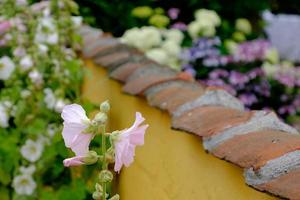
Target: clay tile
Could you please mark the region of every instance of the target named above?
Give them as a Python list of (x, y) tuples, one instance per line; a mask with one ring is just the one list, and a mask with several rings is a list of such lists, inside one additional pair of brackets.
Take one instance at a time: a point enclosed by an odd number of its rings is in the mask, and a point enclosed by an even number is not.
[(131, 55), (129, 52), (117, 52), (115, 53), (109, 54), (105, 56), (103, 56), (95, 60), (95, 63), (100, 65), (106, 68), (113, 68), (118, 65), (120, 65), (127, 62), (130, 59)]
[(173, 117), (172, 122), (172, 128), (182, 130), (193, 133), (200, 136), (209, 136), (226, 128), (232, 127), (236, 125), (244, 122), (250, 119), (252, 114), (251, 112), (245, 112), (230, 108), (214, 106), (205, 106), (201, 107), (198, 107), (189, 111), (188, 111), (177, 117)]
[(129, 76), (123, 89), (126, 93), (134, 95), (141, 94), (148, 88), (154, 85), (168, 81), (177, 79), (177, 73), (169, 68), (163, 67), (161, 67), (157, 65), (148, 65), (150, 66), (140, 68), (136, 70), (133, 74)]
[(266, 162), (275, 158), (283, 155), (289, 152), (294, 151), (300, 148), (300, 136), (298, 135), (286, 133), (286, 132), (270, 130), (266, 130), (262, 131), (254, 132), (244, 135), (236, 136), (224, 142), (215, 148), (212, 152), (215, 156), (229, 161), (238, 165), (242, 167), (249, 168), (258, 169), (262, 166), (266, 164)]
[(191, 101), (195, 99), (204, 93), (204, 88), (199, 84), (195, 82), (185, 81), (181, 80), (177, 80), (165, 82), (161, 84), (151, 87), (147, 90), (145, 92), (148, 101), (150, 105), (157, 107), (164, 110), (168, 110), (170, 113), (175, 112), (173, 111), (177, 109), (177, 107), (187, 102)]
[(286, 174), (268, 182), (260, 185), (252, 186), (259, 190), (264, 191), (266, 191), (275, 195), (283, 197), (288, 199), (295, 200), (299, 200), (300, 198), (300, 192), (299, 194), (300, 188), (300, 169), (296, 169)]
[(228, 93), (224, 90), (219, 90), (221, 89), (216, 90), (206, 89), (205, 93), (201, 96), (193, 101), (189, 102), (178, 107), (176, 111), (174, 112), (174, 116), (179, 116), (183, 113), (194, 108), (201, 106), (209, 105), (214, 106), (222, 106), (226, 107), (240, 110), (244, 110), (244, 105), (235, 97), (234, 97)]
[(292, 134), (298, 134), (297, 130), (281, 121), (274, 112), (258, 111), (253, 111), (254, 114), (251, 117), (251, 119), (234, 127), (228, 128), (222, 131), (212, 135), (209, 137), (205, 137), (203, 141), (204, 148), (209, 151), (211, 151), (215, 148), (220, 144), (227, 140), (228, 140), (234, 137), (234, 136), (241, 135), (250, 134), (248, 133), (255, 132), (269, 129), (276, 130), (286, 132)]
[(122, 82), (125, 82), (130, 75), (136, 70), (139, 68), (143, 67), (147, 67), (149, 64), (153, 64), (153, 62), (149, 62), (149, 60), (142, 59), (142, 61), (138, 62), (132, 61), (125, 63), (121, 65), (117, 68), (113, 69), (111, 73), (110, 72), (110, 77), (112, 77), (114, 79), (118, 80)]

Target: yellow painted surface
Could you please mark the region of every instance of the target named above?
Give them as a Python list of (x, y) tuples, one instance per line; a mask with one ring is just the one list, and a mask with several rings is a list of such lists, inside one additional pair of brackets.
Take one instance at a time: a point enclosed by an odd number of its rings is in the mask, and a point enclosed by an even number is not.
[(108, 78), (104, 69), (94, 66), (91, 61), (86, 60), (85, 63), (90, 72), (86, 78), (83, 88), (83, 96), (95, 103), (108, 99), (112, 106), (110, 125), (111, 130), (122, 129), (132, 125), (136, 111), (140, 111), (146, 119), (146, 123), (150, 125), (145, 138), (145, 146), (136, 148), (136, 153), (135, 162), (128, 168), (123, 168), (119, 178), (119, 185), (118, 189), (122, 200), (269, 200), (275, 198), (263, 193), (257, 191), (245, 185), (241, 169), (231, 164), (216, 158), (204, 151), (200, 139), (193, 135), (170, 129), (170, 118), (168, 114), (157, 109), (150, 107), (144, 99), (127, 95), (121, 92), (121, 84)]

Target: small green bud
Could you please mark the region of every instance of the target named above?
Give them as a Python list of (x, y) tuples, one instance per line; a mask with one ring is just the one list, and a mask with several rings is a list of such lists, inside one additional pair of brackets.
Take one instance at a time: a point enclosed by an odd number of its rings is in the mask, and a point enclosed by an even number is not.
[(99, 178), (100, 182), (105, 183), (111, 182), (113, 179), (113, 174), (108, 170), (102, 170), (99, 175)]
[(95, 184), (95, 189), (97, 192), (101, 192), (102, 194), (103, 189), (101, 185), (98, 183)]
[(96, 152), (94, 151), (89, 151), (85, 157), (84, 156), (83, 161), (86, 165), (90, 165), (96, 163), (98, 160), (98, 156)]
[(97, 191), (95, 191), (92, 195), (93, 199), (97, 200), (100, 199), (101, 199), (102, 195), (102, 193)]
[(100, 112), (97, 114), (96, 115), (94, 119), (95, 121), (101, 124), (105, 124), (107, 120), (107, 115), (105, 113), (101, 112)]
[(110, 147), (107, 151), (105, 157), (106, 157), (106, 161), (110, 163), (114, 163), (115, 159), (115, 153), (114, 148)]
[(121, 197), (117, 194), (115, 195), (108, 200), (119, 200), (120, 198)]
[(110, 109), (110, 105), (108, 100), (105, 101), (100, 104), (100, 108), (101, 112), (107, 113)]

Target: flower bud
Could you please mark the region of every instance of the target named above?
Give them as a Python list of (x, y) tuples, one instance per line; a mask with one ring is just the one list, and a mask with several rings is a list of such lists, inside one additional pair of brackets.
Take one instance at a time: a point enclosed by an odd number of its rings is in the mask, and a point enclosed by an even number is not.
[(103, 189), (101, 185), (98, 183), (95, 184), (95, 189), (97, 192), (101, 192), (102, 194)]
[(102, 195), (102, 193), (97, 191), (95, 191), (92, 195), (93, 199), (97, 200), (100, 199), (101, 199)]
[(105, 183), (111, 182), (113, 179), (113, 174), (108, 170), (102, 170), (99, 175), (99, 178), (100, 182)]
[(119, 200), (120, 198), (121, 197), (117, 194), (115, 195), (108, 200)]
[(98, 160), (98, 156), (96, 152), (94, 151), (89, 151), (85, 157), (84, 156), (83, 161), (86, 165), (90, 165), (96, 163)]
[(107, 151), (105, 155), (106, 161), (109, 163), (114, 163), (115, 161), (114, 162), (115, 157), (115, 153), (114, 148), (110, 147)]
[(105, 101), (100, 104), (100, 108), (101, 112), (107, 113), (110, 109), (110, 105), (108, 100)]
[(105, 113), (101, 112), (100, 112), (97, 114), (96, 115), (94, 119), (95, 121), (101, 124), (102, 124), (106, 123), (107, 119), (107, 115)]

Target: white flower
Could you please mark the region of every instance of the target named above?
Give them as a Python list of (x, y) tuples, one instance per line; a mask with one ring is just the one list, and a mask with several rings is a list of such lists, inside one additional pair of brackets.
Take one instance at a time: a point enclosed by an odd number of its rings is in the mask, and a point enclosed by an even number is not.
[(80, 27), (82, 23), (82, 17), (80, 16), (73, 16), (71, 19), (75, 27)]
[(32, 67), (33, 66), (33, 62), (31, 56), (27, 55), (25, 56), (20, 60), (20, 64), (22, 71), (26, 71)]
[(204, 9), (200, 9), (196, 11), (195, 14), (196, 21), (201, 21), (199, 20), (203, 21), (203, 20), (207, 21), (213, 25), (214, 26), (219, 26), (221, 24), (221, 20), (217, 13), (215, 11), (211, 10)]
[(55, 105), (56, 101), (56, 99), (53, 92), (50, 88), (45, 88), (44, 91), (45, 96), (44, 101), (44, 102), (46, 105), (48, 109), (53, 109)]
[(24, 175), (15, 176), (13, 180), (12, 186), (15, 190), (17, 194), (22, 195), (32, 195), (37, 186), (35, 181), (33, 180), (32, 176), (27, 174), (22, 174)]
[(161, 43), (162, 39), (160, 31), (157, 28), (153, 27), (144, 27), (140, 28), (135, 28), (127, 30), (121, 38), (120, 37), (121, 42), (122, 42), (135, 47), (141, 50), (145, 51), (159, 45)]
[(59, 38), (58, 33), (53, 33), (51, 34), (47, 37), (47, 43), (50, 44), (57, 44), (58, 42), (58, 36)]
[(170, 40), (165, 41), (162, 45), (162, 49), (163, 49), (167, 52), (169, 56), (172, 56), (177, 57), (179, 54), (181, 50), (180, 46), (177, 43)]
[(15, 50), (14, 48), (13, 55), (17, 57), (22, 57), (26, 55), (26, 52), (24, 48), (22, 47), (17, 47)]
[(35, 162), (36, 161), (41, 157), (43, 150), (43, 145), (42, 143), (38, 141), (36, 142), (30, 139), (29, 138), (21, 148), (21, 153), (23, 157), (27, 160), (31, 162)]
[(200, 35), (199, 34), (201, 27), (196, 21), (194, 21), (189, 24), (188, 25), (187, 30), (189, 34), (192, 38), (196, 38)]
[(58, 99), (55, 104), (54, 110), (59, 113), (61, 113), (63, 109), (66, 104), (63, 99)]
[(9, 79), (9, 78), (14, 70), (15, 69), (15, 65), (11, 59), (7, 56), (4, 56), (0, 58), (0, 80), (5, 80)]
[(48, 51), (48, 46), (43, 44), (38, 44), (38, 49), (43, 53), (47, 53)]
[(30, 72), (29, 75), (28, 75), (32, 82), (33, 83), (36, 85), (41, 85), (43, 82), (43, 78), (42, 74), (37, 71), (38, 70), (34, 70)]
[(41, 18), (37, 27), (36, 36), (35, 34), (35, 39), (34, 39), (36, 43), (44, 43), (53, 44), (57, 44), (59, 36), (58, 35), (54, 21), (51, 17), (46, 17), (48, 16)]
[(43, 134), (39, 134), (37, 140), (37, 142), (42, 144), (43, 145), (50, 145), (50, 141), (49, 138), (44, 136)]
[(25, 89), (21, 91), (21, 96), (22, 98), (26, 98), (30, 96), (31, 94), (32, 93), (28, 90)]
[(265, 59), (271, 63), (273, 64), (277, 64), (279, 61), (279, 54), (276, 48), (271, 48), (267, 50), (265, 54)]
[(165, 33), (164, 31), (164, 35), (166, 39), (166, 40), (176, 42), (174, 43), (181, 44), (184, 37), (183, 33), (180, 30), (176, 29), (171, 29), (167, 30)]
[(0, 127), (5, 128), (6, 128), (10, 125), (8, 123), (9, 121), (9, 117), (7, 112), (7, 108), (1, 101), (0, 104)]
[(252, 31), (252, 27), (249, 21), (250, 20), (248, 20), (244, 18), (240, 18), (238, 19), (237, 19), (235, 23), (235, 27), (237, 30), (238, 31), (242, 32), (246, 34), (250, 34)]
[(27, 0), (16, 0), (16, 5), (20, 6), (24, 6), (28, 4)]
[(27, 167), (22, 166), (20, 167), (20, 171), (22, 174), (31, 175), (36, 171), (36, 167), (33, 165), (31, 165)]
[(151, 59), (152, 59), (161, 64), (167, 64), (168, 62), (168, 55), (165, 50), (159, 48), (156, 48), (152, 49), (146, 52), (146, 56)]

